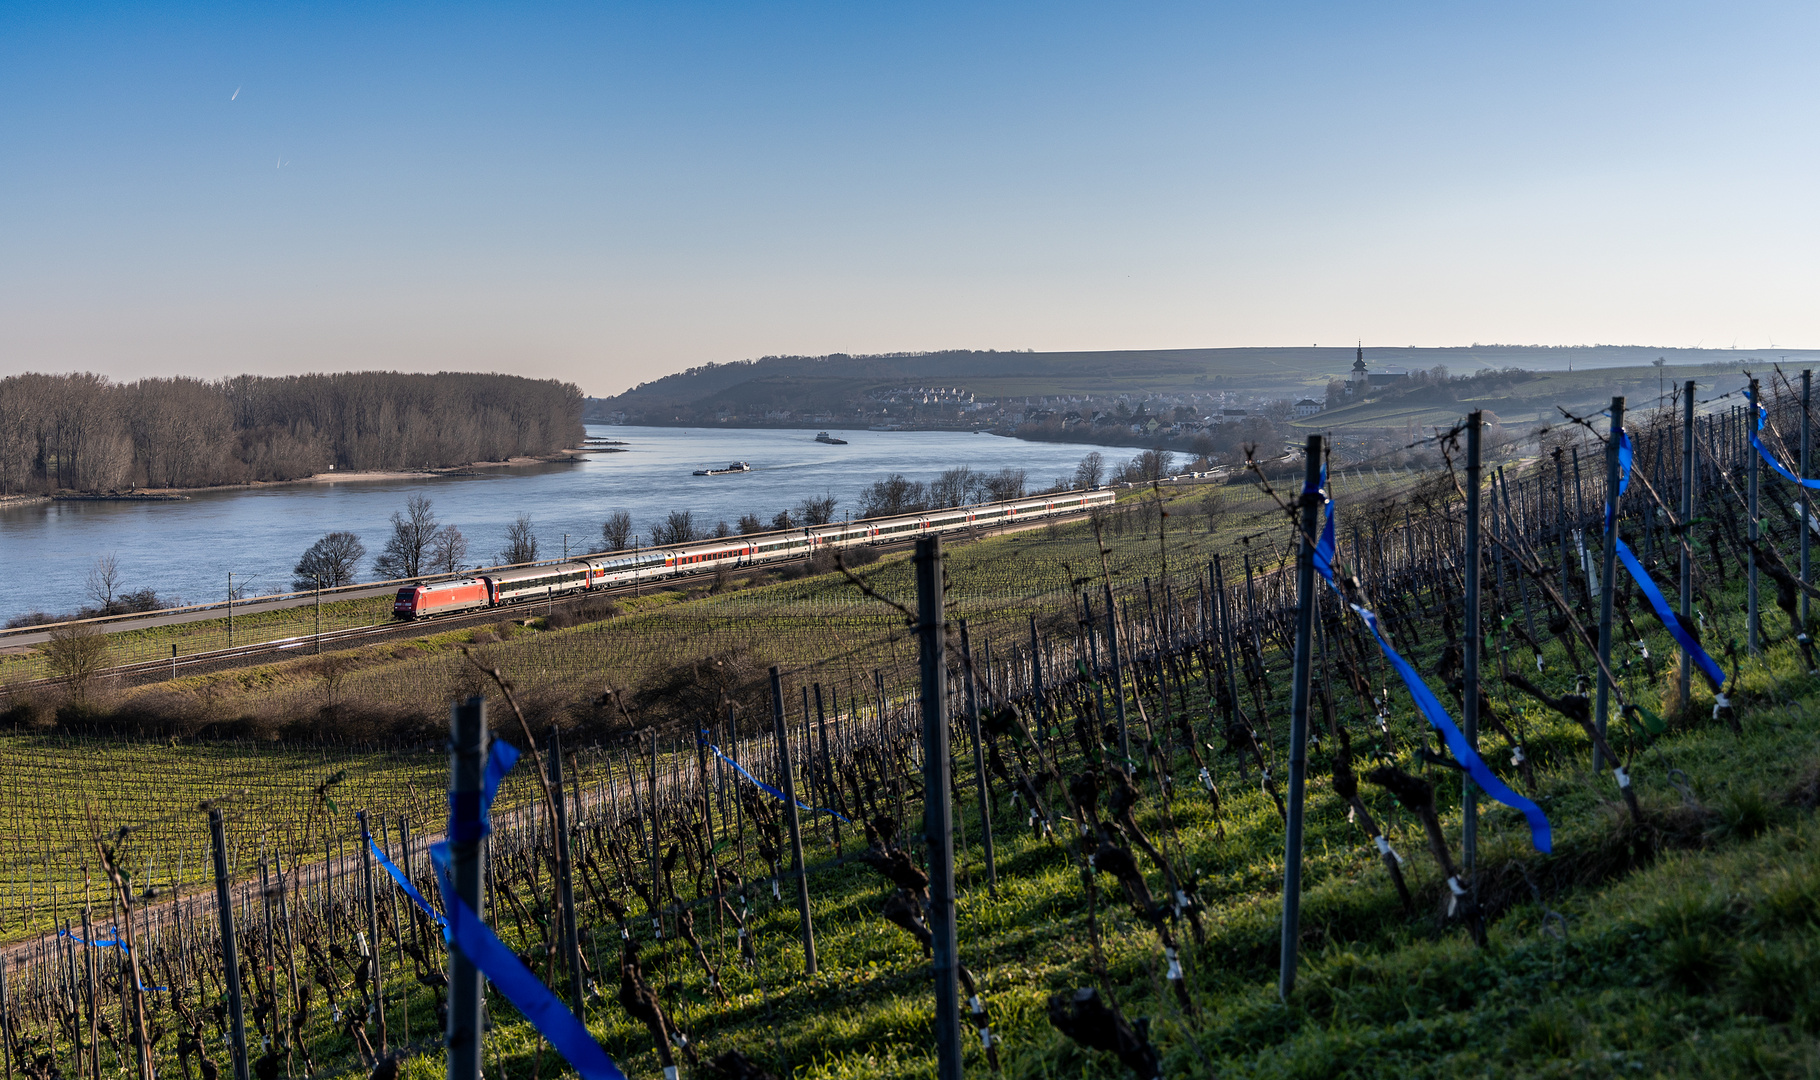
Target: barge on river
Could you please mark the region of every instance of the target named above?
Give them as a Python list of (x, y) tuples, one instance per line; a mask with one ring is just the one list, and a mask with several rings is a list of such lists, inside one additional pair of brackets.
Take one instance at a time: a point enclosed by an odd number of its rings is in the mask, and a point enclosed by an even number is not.
[(725, 468), (719, 469), (699, 469), (694, 471), (694, 476), (712, 476), (746, 472), (752, 471), (752, 467), (749, 463), (742, 461), (735, 461)]

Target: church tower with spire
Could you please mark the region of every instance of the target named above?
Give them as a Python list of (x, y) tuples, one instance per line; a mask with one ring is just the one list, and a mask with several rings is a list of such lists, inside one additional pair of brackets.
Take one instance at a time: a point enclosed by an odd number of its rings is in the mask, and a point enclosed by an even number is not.
[(1361, 394), (1369, 388), (1370, 381), (1367, 366), (1363, 356), (1362, 339), (1359, 339), (1356, 356), (1347, 385), (1347, 395), (1354, 395)]

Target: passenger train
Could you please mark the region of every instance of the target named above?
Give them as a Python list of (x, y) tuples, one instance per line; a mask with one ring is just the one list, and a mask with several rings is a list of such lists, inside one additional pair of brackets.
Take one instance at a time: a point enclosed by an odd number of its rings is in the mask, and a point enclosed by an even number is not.
[(397, 591), (393, 612), (396, 619), (411, 619), (572, 595), (581, 592), (804, 557), (821, 550), (894, 543), (924, 536), (1083, 512), (1115, 501), (1113, 490), (1099, 489), (1028, 497), (1015, 500), (746, 535), (589, 556), (559, 563), (504, 569), (461, 580), (408, 586)]

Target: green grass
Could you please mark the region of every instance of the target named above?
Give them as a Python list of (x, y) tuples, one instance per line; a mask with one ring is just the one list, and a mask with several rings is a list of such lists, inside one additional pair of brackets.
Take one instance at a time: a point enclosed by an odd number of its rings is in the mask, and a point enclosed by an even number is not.
[[(173, 644), (181, 657), (225, 648), (293, 639), (321, 632), (385, 623), (391, 616), (393, 598), (389, 596), (324, 602), (320, 607), (320, 623), (315, 605), (309, 604), (289, 608), (234, 614), (231, 641), (225, 616), (168, 625), (107, 633), (106, 663), (110, 666), (170, 658)], [(0, 654), (0, 684), (50, 677), (53, 673), (39, 650)]]
[[(1820, 693), (1771, 610), (1764, 624), (1782, 643), (1743, 667), (1739, 734), (1710, 716), (1711, 698), (1700, 694), (1658, 734), (1613, 722), (1613, 741), (1630, 762), (1647, 820), (1640, 828), (1624, 814), (1609, 773), (1592, 773), (1580, 728), (1499, 689), (1493, 705), (1521, 726), (1557, 840), (1551, 856), (1534, 853), (1518, 816), (1494, 805), (1485, 812), (1479, 878), (1494, 912), (1484, 949), (1438, 915), (1445, 890), (1415, 821), (1370, 784), (1361, 793), (1407, 859), (1416, 912), (1405, 915), (1373, 849), (1328, 788), (1333, 739), (1311, 752), (1299, 988), (1286, 1004), (1275, 997), (1283, 828), (1270, 800), (1226, 755), (1215, 755), (1224, 837), (1182, 761), (1167, 830), (1160, 799), (1147, 784), (1139, 822), (1200, 878), (1205, 942), (1178, 930), (1196, 1011), (1185, 1016), (1165, 992), (1155, 935), (1097, 879), (1105, 980), (1128, 1018), (1149, 1017), (1169, 1075), (1285, 1077), (1620, 1076), (1800, 1076), (1820, 1074), (1820, 843)], [(876, 915), (890, 886), (859, 865), (820, 872), (811, 880), (820, 972), (804, 976), (793, 903), (772, 901), (756, 859), (744, 871), (758, 883), (756, 970), (738, 966), (731, 928), (697, 923), (732, 998), (715, 1002), (691, 956), (674, 943), (653, 944), (641, 919), (646, 968), (664, 1001), (707, 1055), (736, 1048), (797, 1077), (933, 1076), (928, 969), (912, 939)], [(974, 804), (963, 798), (958, 923), (961, 957), (981, 981), (1010, 1078), (1126, 1076), (1109, 1056), (1077, 1049), (1046, 1022), (1047, 996), (1099, 980), (1090, 959), (1087, 897), (1066, 839), (1034, 839), (1009, 801), (997, 802), (998, 897), (986, 895)], [(743, 622), (789, 659), (838, 642), (868, 662), (915, 659), (888, 613), (866, 615), (847, 587), (823, 577), (720, 597), (665, 596), (663, 608), (566, 631), (522, 631), (488, 648), (525, 688), (573, 677), (559, 661), (600, 662), (618, 636), (654, 653)], [(1082, 566), (1098, 567), (1090, 538), (1064, 528), (954, 548), (947, 571), (961, 611), (1010, 642), (1027, 611), (1067, 610)], [(588, 1023), (631, 1076), (658, 1075), (649, 1038), (613, 1000), (610, 977)], [(1336, 688), (1338, 712), (1361, 753), (1381, 748), (1410, 768), (1424, 731), (1399, 689), (1384, 740)], [(1262, 552), (1281, 550), (1281, 520), (1260, 507), (1202, 542), (1184, 529), (1170, 563), (1181, 569), (1247, 535)], [(498, 1004), (486, 1054), (514, 1080), (531, 1077), (538, 1044), (530, 1028)], [(1153, 532), (1111, 538), (1121, 595), (1141, 595), (1141, 578), (1161, 570)], [(372, 666), (429, 697), (448, 697), (426, 665), (453, 648), (453, 635)], [(1618, 672), (1632, 698), (1660, 711), (1667, 675), (1631, 653)], [(1735, 594), (1715, 594), (1709, 643), (1738, 633)], [(903, 596), (909, 569), (887, 561), (865, 571), (885, 595)], [(1459, 837), (1458, 783), (1438, 773), (1437, 788), (1448, 835)], [(1572, 684), (1565, 657), (1549, 646), (1544, 683), (1559, 692)], [(610, 972), (615, 932), (585, 911)], [(405, 1072), (425, 1080), (442, 1067), (434, 1051), (411, 1059)], [(1671, 647), (1640, 609), (1634, 614), (1658, 658)], [(1484, 737), (1486, 761), (1510, 774), (1502, 738)], [(1415, 662), (1430, 667), (1438, 635), (1428, 626)], [(809, 832), (811, 862), (832, 853), (818, 827)], [(1272, 724), (1283, 737), (1282, 686), (1275, 686)], [(968, 1039), (968, 1069), (984, 1071), (976, 1040)], [(1197, 688), (1198, 728), (1216, 744)], [(975, 762), (963, 752), (956, 767), (969, 779)], [(538, 1076), (559, 1070), (546, 1051)], [(835, 669), (794, 669), (798, 680)], [(507, 944), (529, 946), (506, 924)]]
[[(1202, 871), (1208, 940), (1183, 949), (1198, 1012), (1184, 1017), (1162, 991), (1160, 958), (1153, 934), (1102, 889), (1099, 914), (1109, 981), (1128, 1016), (1149, 1016), (1170, 1075), (1258, 1076), (1807, 1075), (1820, 1065), (1820, 994), (1811, 977), (1820, 948), (1820, 822), (1783, 797), (1810, 780), (1820, 753), (1813, 703), (1801, 702), (1749, 712), (1743, 739), (1709, 723), (1678, 732), (1654, 747), (1684, 771), (1696, 796), (1716, 805), (1745, 788), (1768, 793), (1768, 821), (1751, 837), (1727, 832), (1720, 814), (1690, 847), (1668, 848), (1634, 869), (1604, 865), (1596, 855), (1632, 833), (1612, 804), (1610, 779), (1563, 768), (1544, 783), (1543, 800), (1558, 826), (1555, 856), (1536, 856), (1510, 813), (1489, 814), (1485, 876), (1519, 865), (1549, 887), (1540, 901), (1525, 897), (1499, 914), (1483, 950), (1434, 914), (1442, 889), (1413, 824), (1372, 798), (1405, 853), (1420, 912), (1405, 918), (1372, 851), (1319, 781), (1310, 787), (1303, 960), (1297, 992), (1286, 1006), (1275, 999), (1276, 893), (1281, 873), (1281, 825), (1267, 800), (1226, 774), (1226, 841), (1216, 840), (1204, 802), (1188, 793), (1174, 803), (1188, 864)], [(703, 993), (701, 972), (675, 948), (644, 950), (671, 1007), (706, 1054), (736, 1048), (805, 1077), (933, 1076), (926, 965), (912, 940), (874, 914), (890, 888), (872, 872), (852, 867), (815, 877), (813, 891), (820, 974), (802, 975), (794, 906), (763, 899), (757, 933), (763, 959), (757, 972), (722, 967), (733, 1001), (719, 1006)], [(1086, 905), (1078, 874), (1062, 845), (1032, 839), (1001, 808), (999, 897), (987, 897), (977, 848), (963, 860), (958, 918), (962, 960), (980, 977), (1010, 1077), (1114, 1077), (1117, 1063), (1064, 1041), (1045, 1020), (1048, 994), (1095, 983), (1087, 955)], [(589, 1012), (594, 1031), (630, 1075), (657, 1074), (648, 1037), (609, 1000)], [(492, 1036), (511, 1076), (529, 1076), (534, 1041), (524, 1024), (504, 1022)], [(1683, 800), (1656, 769), (1637, 767), (1651, 818), (1672, 817)], [(440, 1064), (432, 1055), (412, 1065), (425, 1078)], [(968, 1069), (985, 1069), (969, 1038)], [(1572, 865), (1579, 878), (1552, 876)], [(1161, 832), (1153, 811), (1144, 827)]]

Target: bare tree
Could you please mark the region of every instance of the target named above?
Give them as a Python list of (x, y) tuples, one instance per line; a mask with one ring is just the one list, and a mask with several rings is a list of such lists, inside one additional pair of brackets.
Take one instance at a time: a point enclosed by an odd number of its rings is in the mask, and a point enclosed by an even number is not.
[(737, 525), (740, 535), (750, 535), (765, 531), (765, 524), (756, 514), (746, 513), (739, 518)]
[(429, 498), (420, 494), (409, 497), (406, 512), (394, 512), (391, 518), (393, 531), (384, 550), (375, 562), (375, 571), (384, 579), (401, 579), (419, 576), (424, 570), (425, 558), (438, 527)]
[(87, 576), (85, 587), (86, 594), (103, 614), (113, 614), (116, 598), (120, 591), (122, 579), (116, 555), (109, 553), (97, 557)]
[(670, 511), (665, 521), (658, 526), (654, 533), (654, 542), (658, 544), (679, 544), (688, 542), (698, 538), (691, 511), (685, 510)]
[(56, 627), (51, 631), (49, 639), (42, 649), (52, 674), (63, 683), (73, 700), (79, 703), (86, 702), (89, 687), (93, 679), (103, 669), (107, 647), (107, 636), (91, 624), (75, 624)]
[(969, 466), (963, 465), (945, 471), (928, 485), (928, 501), (932, 507), (941, 508), (960, 507), (976, 500), (982, 488), (982, 480)]
[(805, 497), (798, 507), (798, 513), (804, 525), (813, 526), (825, 525), (831, 521), (837, 501), (834, 497), (825, 493), (822, 497)]
[(359, 563), (366, 553), (366, 549), (356, 534), (344, 531), (334, 531), (326, 534), (305, 551), (293, 571), (293, 590), (303, 591), (318, 587), (335, 587), (355, 583)]
[(210, 382), (193, 378), (150, 378), (122, 385), (90, 373), (62, 375), (27, 373), (0, 379), (0, 494), (36, 489), (106, 490), (138, 485), (186, 487), (234, 481), (290, 479), (332, 469), (420, 468), (555, 452), (581, 439), (582, 393), (571, 384), (505, 375), (446, 373), (431, 375), (369, 372), (273, 378), (242, 376)]
[(632, 546), (633, 528), (632, 517), (628, 511), (620, 510), (609, 514), (602, 527), (603, 550), (611, 552), (624, 550)]
[(0, 496), (21, 492), (33, 481), (38, 465), (38, 433), (42, 430), (45, 398), (49, 387), (48, 376), (25, 374), (0, 379)]
[(1019, 498), (1024, 495), (1027, 481), (1027, 470), (1007, 467), (986, 477), (982, 481), (989, 498), (995, 500), (1007, 500)]
[(531, 519), (528, 514), (521, 513), (507, 529), (507, 546), (498, 554), (501, 564), (512, 565), (533, 562), (538, 558), (538, 543), (535, 536)]
[(452, 574), (459, 573), (466, 567), (469, 544), (465, 537), (455, 525), (449, 524), (440, 528), (433, 537), (427, 555), (427, 566), (436, 572)]
[(1103, 455), (1097, 451), (1091, 451), (1082, 458), (1074, 472), (1074, 485), (1076, 489), (1085, 490), (1098, 487), (1103, 481), (1105, 474), (1105, 465)]
[(772, 530), (783, 530), (795, 527), (797, 523), (792, 518), (790, 510), (785, 509), (779, 511), (773, 518), (770, 526)]
[(901, 473), (874, 482), (861, 498), (861, 517), (871, 517), (924, 510), (927, 505), (928, 491), (922, 482), (911, 481)]
[(724, 538), (732, 535), (733, 531), (724, 518), (718, 521), (712, 533), (713, 538)]
[(1141, 453), (1132, 458), (1120, 471), (1119, 479), (1136, 484), (1147, 484), (1155, 482), (1167, 475), (1173, 475), (1174, 456), (1169, 450), (1153, 449)]

